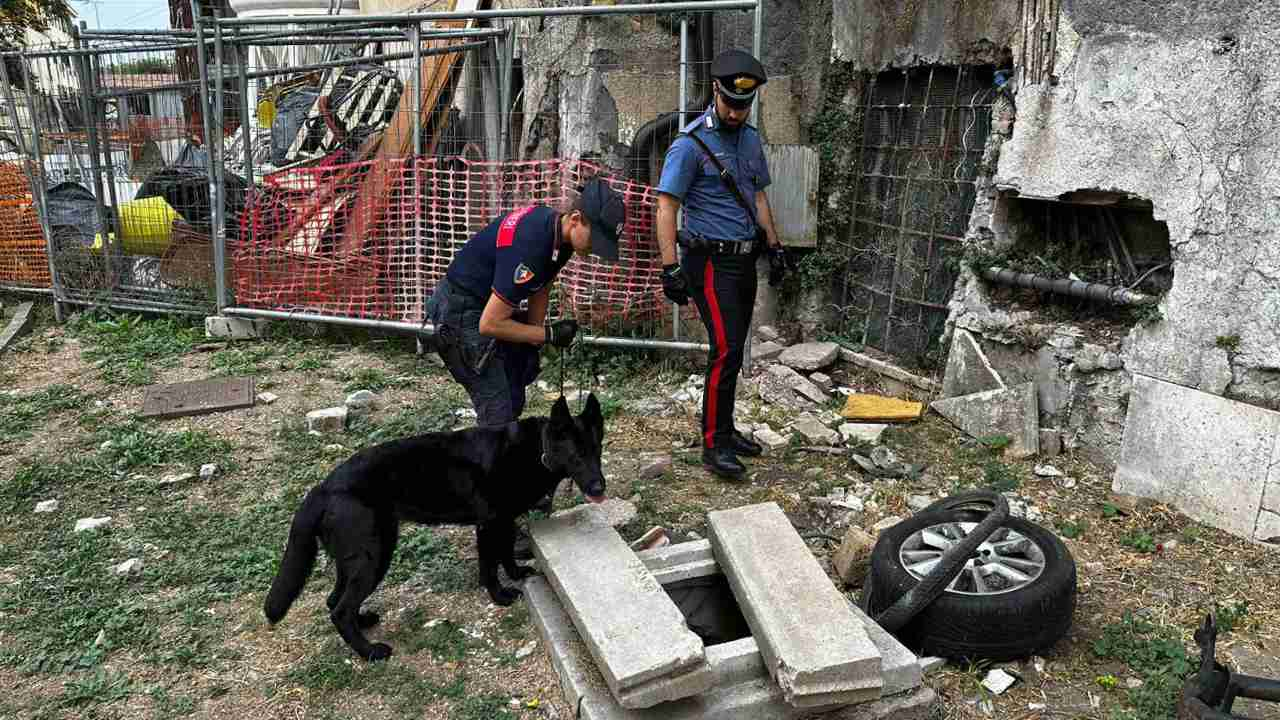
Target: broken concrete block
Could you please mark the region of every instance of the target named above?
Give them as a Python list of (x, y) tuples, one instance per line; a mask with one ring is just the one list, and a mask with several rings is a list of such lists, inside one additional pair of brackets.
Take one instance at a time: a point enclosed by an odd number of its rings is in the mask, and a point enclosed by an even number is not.
[(923, 411), (923, 403), (867, 394), (854, 394), (848, 396), (844, 407), (841, 412), (844, 418), (864, 422), (894, 422), (918, 420)]
[(935, 501), (931, 497), (922, 495), (912, 495), (908, 497), (907, 504), (908, 508), (914, 512), (921, 512)]
[(777, 341), (780, 337), (780, 335), (776, 329), (771, 326), (763, 325), (756, 328), (756, 336), (766, 342)]
[(361, 415), (369, 413), (375, 408), (377, 396), (372, 392), (368, 390), (359, 390), (352, 393), (346, 398), (345, 405), (350, 415)]
[(1267, 483), (1280, 477), (1280, 413), (1134, 373), (1120, 459), (1113, 478), (1113, 490), (1153, 499), (1173, 506), (1197, 520), (1250, 540), (1255, 538)]
[(306, 418), (308, 430), (321, 433), (330, 432), (340, 432), (344, 430), (348, 412), (346, 406), (329, 408), (308, 412)]
[(833, 566), (838, 576), (848, 585), (859, 586), (864, 580), (869, 566), (871, 553), (875, 543), (875, 538), (860, 528), (851, 526), (846, 532), (838, 549), (832, 558)]
[(640, 469), (639, 476), (642, 479), (653, 479), (664, 475), (670, 471), (674, 462), (670, 455), (663, 455), (651, 460)]
[(12, 342), (23, 334), (30, 330), (34, 319), (32, 313), (33, 303), (25, 302), (20, 304), (4, 330), (0, 335), (0, 352), (6, 349)]
[(898, 516), (889, 516), (879, 521), (872, 526), (871, 530), (877, 534), (894, 526), (902, 522), (902, 518)]
[(590, 514), (594, 516), (590, 521), (615, 528), (623, 526), (635, 519), (637, 512), (635, 505), (629, 501), (617, 498), (609, 498), (600, 503), (583, 503), (568, 509), (553, 513), (552, 518), (571, 518), (577, 515)]
[(978, 343), (971, 333), (963, 329), (956, 329), (944, 375), (942, 397), (946, 398), (967, 395), (979, 392), (1002, 389), (1007, 387), (999, 374), (993, 367)]
[(1006, 691), (1016, 682), (1016, 678), (998, 667), (989, 671), (982, 682), (983, 686), (995, 695), (1001, 695)]
[(755, 439), (765, 448), (766, 452), (773, 452), (784, 448), (789, 445), (789, 440), (771, 429), (765, 429), (763, 430), (757, 430), (755, 434)]
[(751, 350), (751, 357), (754, 362), (760, 362), (773, 360), (778, 357), (784, 351), (785, 347), (774, 342), (766, 341), (757, 344), (753, 344)]
[(135, 575), (141, 572), (143, 565), (142, 559), (137, 558), (131, 558), (113, 567), (115, 574), (123, 576)]
[(878, 699), (884, 683), (880, 673), (882, 656), (843, 596), (838, 592), (778, 505), (773, 502), (708, 513), (708, 527), (716, 557), (730, 585), (770, 671), (788, 703), (795, 707), (859, 702)]
[(851, 442), (878, 443), (888, 425), (870, 423), (866, 424), (850, 423), (840, 424), (838, 430), (846, 443)]
[(834, 446), (840, 443), (840, 435), (824, 425), (815, 417), (808, 413), (804, 413), (795, 421), (793, 428), (811, 443)]
[(839, 414), (831, 410), (825, 409), (820, 409), (813, 413), (816, 419), (825, 426), (833, 429), (841, 423), (843, 419)]
[(1280, 514), (1266, 510), (1260, 510), (1252, 539), (1260, 542), (1275, 545), (1280, 545)]
[(217, 473), (219, 469), (217, 465), (212, 463), (202, 464), (199, 473), (200, 479), (205, 480), (213, 478)]
[(233, 317), (215, 316), (205, 317), (205, 329), (206, 337), (218, 337), (234, 339), (254, 339), (264, 337), (268, 324), (268, 320)]
[(922, 672), (926, 675), (932, 674), (946, 666), (947, 662), (945, 658), (933, 656), (919, 658), (919, 665)]
[(255, 397), (258, 401), (268, 405), (274, 402), (278, 399), (278, 395), (268, 392), (261, 392)]
[(35, 507), (35, 513), (49, 513), (56, 512), (59, 506), (59, 501), (55, 499), (51, 500), (43, 501), (37, 503)]
[(638, 552), (666, 547), (670, 545), (671, 541), (664, 528), (660, 526), (655, 526), (631, 543), (629, 546), (633, 551)]
[(1039, 451), (1039, 417), (1035, 383), (1025, 383), (1018, 386), (935, 401), (929, 406), (969, 435), (979, 439), (995, 436), (1007, 436), (1012, 439), (1005, 452), (1008, 457), (1021, 458), (1033, 456)]
[(705, 692), (715, 682), (700, 638), (688, 629), (685, 618), (648, 569), (611, 526), (601, 523), (594, 514), (585, 512), (531, 522), (530, 534), (539, 564), (595, 660), (597, 668), (614, 696), (623, 707), (637, 709)]
[(1036, 465), (1033, 470), (1034, 474), (1039, 477), (1051, 478), (1062, 477), (1064, 474), (1053, 465), (1044, 464), (1046, 465)]
[(85, 518), (77, 520), (74, 527), (74, 532), (80, 532), (90, 530), (94, 530), (109, 525), (112, 519), (110, 516), (98, 518)]
[(820, 370), (833, 364), (839, 355), (840, 346), (833, 342), (811, 342), (792, 346), (785, 349), (779, 356), (779, 362), (787, 366), (798, 370), (813, 371)]
[(186, 472), (186, 473), (169, 474), (162, 477), (156, 482), (161, 485), (171, 485), (186, 481), (196, 477), (195, 473)]
[[(881, 675), (883, 682), (881, 690), (882, 697), (894, 696), (920, 686), (923, 681), (923, 673), (920, 667), (918, 657), (850, 601), (849, 605), (855, 615), (866, 629), (869, 637), (881, 655)], [(833, 715), (837, 718), (842, 716)]]
[(785, 386), (809, 401), (820, 404), (827, 402), (829, 396), (806, 378), (788, 366), (780, 364), (767, 366), (766, 371), (768, 375), (781, 381)]
[(830, 376), (820, 372), (814, 372), (809, 375), (809, 380), (825, 392), (831, 392), (833, 384), (832, 379)]

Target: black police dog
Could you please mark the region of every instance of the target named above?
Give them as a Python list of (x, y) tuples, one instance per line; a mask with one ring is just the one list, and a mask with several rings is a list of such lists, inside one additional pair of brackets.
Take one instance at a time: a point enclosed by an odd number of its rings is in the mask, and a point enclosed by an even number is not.
[(377, 613), (360, 613), (360, 608), (384, 577), (391, 562), (402, 520), (426, 524), (476, 524), (480, 580), (496, 605), (511, 605), (520, 595), (519, 589), (503, 587), (497, 576), (499, 563), (513, 581), (533, 573), (513, 560), (514, 520), (554, 490), (560, 480), (569, 476), (591, 502), (602, 502), (606, 486), (601, 467), (603, 419), (599, 402), (591, 394), (581, 415), (573, 417), (563, 396), (554, 404), (550, 417), (532, 417), (504, 426), (427, 434), (389, 442), (362, 450), (333, 470), (327, 478), (309, 492), (294, 517), (281, 565), (263, 607), (269, 623), (279, 622), (300, 593), (314, 565), (320, 542), (336, 565), (336, 586), (327, 599), (331, 619), (343, 639), (366, 661), (390, 657), (393, 648), (383, 643), (370, 643), (360, 630), (378, 623)]

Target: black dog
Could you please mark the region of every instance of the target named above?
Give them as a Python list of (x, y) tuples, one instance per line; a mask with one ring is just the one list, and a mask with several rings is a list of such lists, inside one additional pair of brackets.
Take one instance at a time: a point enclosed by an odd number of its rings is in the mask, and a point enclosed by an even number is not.
[(390, 657), (393, 648), (383, 643), (371, 644), (360, 631), (379, 622), (376, 613), (360, 613), (360, 607), (386, 575), (395, 549), (401, 520), (427, 524), (476, 524), (480, 580), (495, 604), (508, 606), (520, 595), (519, 588), (505, 588), (497, 578), (498, 563), (514, 581), (532, 573), (513, 560), (514, 520), (554, 490), (560, 480), (570, 476), (589, 501), (601, 502), (606, 488), (601, 466), (603, 419), (599, 403), (592, 394), (580, 416), (573, 417), (563, 396), (554, 404), (550, 417), (526, 418), (507, 426), (434, 433), (388, 442), (361, 451), (337, 467), (307, 495), (293, 519), (282, 563), (265, 601), (265, 616), (273, 624), (282, 619), (301, 591), (313, 567), (320, 541), (336, 565), (337, 584), (327, 600), (331, 619), (344, 640), (366, 661)]

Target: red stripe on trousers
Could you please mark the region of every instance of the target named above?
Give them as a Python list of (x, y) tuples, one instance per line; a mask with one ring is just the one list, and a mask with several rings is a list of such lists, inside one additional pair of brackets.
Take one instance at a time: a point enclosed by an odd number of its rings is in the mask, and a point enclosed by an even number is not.
[(718, 351), (712, 365), (709, 381), (705, 390), (707, 401), (704, 435), (704, 446), (709, 448), (713, 446), (713, 437), (716, 425), (717, 407), (717, 399), (722, 369), (726, 359), (728, 350), (723, 320), (714, 288), (714, 274), (712, 260), (708, 257), (705, 264), (704, 281), (704, 294), (710, 313)]

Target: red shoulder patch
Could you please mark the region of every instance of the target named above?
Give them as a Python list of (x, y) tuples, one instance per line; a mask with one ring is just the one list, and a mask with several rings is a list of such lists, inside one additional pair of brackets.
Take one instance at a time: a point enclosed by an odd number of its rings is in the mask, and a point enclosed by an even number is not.
[(518, 210), (507, 215), (500, 225), (498, 235), (496, 241), (496, 247), (502, 248), (512, 246), (514, 239), (516, 230), (519, 223), (525, 216), (535, 208), (535, 206), (530, 206)]

